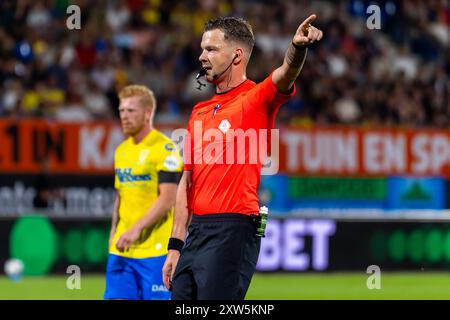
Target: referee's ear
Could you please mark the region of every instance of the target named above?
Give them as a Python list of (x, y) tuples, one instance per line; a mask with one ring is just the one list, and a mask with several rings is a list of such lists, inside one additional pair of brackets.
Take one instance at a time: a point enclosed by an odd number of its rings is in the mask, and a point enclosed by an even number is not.
[(233, 58), (232, 61), (232, 63), (236, 65), (241, 63), (241, 62), (245, 56), (245, 53), (243, 49), (239, 48), (237, 48)]

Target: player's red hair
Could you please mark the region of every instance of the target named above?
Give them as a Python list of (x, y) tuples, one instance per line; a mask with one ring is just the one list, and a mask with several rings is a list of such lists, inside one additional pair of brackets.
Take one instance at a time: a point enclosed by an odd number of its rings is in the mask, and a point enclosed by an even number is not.
[(121, 89), (118, 95), (120, 100), (127, 98), (134, 97), (138, 97), (142, 107), (146, 108), (151, 109), (152, 113), (154, 113), (156, 108), (156, 100), (153, 91), (147, 87), (143, 85), (128, 85)]

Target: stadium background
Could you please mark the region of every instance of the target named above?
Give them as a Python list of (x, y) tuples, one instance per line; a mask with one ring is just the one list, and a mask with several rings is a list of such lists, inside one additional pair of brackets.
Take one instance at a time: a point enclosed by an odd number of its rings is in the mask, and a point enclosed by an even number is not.
[[(249, 20), (256, 35), (256, 45), (248, 70), (249, 79), (259, 82), (282, 62), (283, 55), (298, 24), (311, 13), (318, 13), (316, 26), (325, 31), (323, 41), (309, 50), (307, 61), (297, 84), (297, 95), (281, 109), (277, 119), (280, 135), (279, 175), (262, 177), (260, 200), (270, 208), (270, 221), (249, 298), (273, 299), (362, 298), (450, 298), (447, 270), (450, 265), (450, 185), (450, 34), (450, 1), (239, 1), (225, 0), (169, 1), (165, 0), (79, 1), (57, 0), (51, 1), (8, 0), (0, 2), (0, 262), (2, 266), (9, 257), (20, 257), (25, 263), (25, 278), (16, 283), (0, 277), (0, 299), (101, 299), (113, 190), (113, 151), (122, 138), (117, 115), (117, 90), (129, 83), (144, 83), (155, 91), (158, 102), (156, 126), (169, 134), (176, 128), (183, 128), (194, 103), (211, 95), (211, 89), (197, 92), (194, 78), (198, 70), (199, 45), (204, 21), (219, 15), (239, 15)], [(65, 269), (70, 265), (79, 265), (82, 271), (82, 290), (67, 290)], [(382, 290), (369, 290), (366, 286), (368, 265), (378, 265), (382, 271)], [(66, 9), (71, 3), (81, 7), (81, 30), (68, 30)], [(366, 22), (370, 15), (366, 10), (370, 4), (378, 4), (381, 16), (381, 29), (368, 29)]]

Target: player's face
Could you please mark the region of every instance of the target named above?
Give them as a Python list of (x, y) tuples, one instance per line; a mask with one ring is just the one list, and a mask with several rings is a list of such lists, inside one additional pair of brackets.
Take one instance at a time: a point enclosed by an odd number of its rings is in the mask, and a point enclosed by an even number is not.
[(122, 129), (125, 134), (132, 136), (137, 135), (144, 127), (150, 120), (150, 111), (143, 107), (141, 104), (139, 97), (129, 97), (121, 100), (119, 108), (120, 117)]
[(225, 78), (229, 71), (228, 72), (224, 72), (229, 66), (235, 54), (234, 49), (235, 49), (230, 41), (225, 40), (223, 31), (217, 29), (204, 32), (201, 43), (202, 52), (199, 58), (203, 68), (207, 69), (205, 77), (208, 82), (216, 83)]

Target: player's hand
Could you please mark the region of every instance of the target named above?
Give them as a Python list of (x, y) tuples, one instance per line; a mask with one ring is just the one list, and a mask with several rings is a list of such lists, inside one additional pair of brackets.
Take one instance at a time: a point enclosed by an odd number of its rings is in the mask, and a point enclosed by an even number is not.
[(122, 234), (116, 244), (116, 248), (121, 252), (126, 251), (130, 248), (132, 244), (138, 240), (140, 235), (140, 230), (136, 228), (131, 228)]
[(180, 256), (180, 252), (177, 250), (169, 250), (168, 254), (165, 261), (162, 271), (163, 281), (165, 285), (168, 290), (172, 290), (172, 279)]
[(309, 16), (306, 20), (301, 23), (294, 36), (293, 41), (294, 44), (300, 46), (307, 46), (322, 39), (323, 33), (322, 31), (311, 25), (311, 24), (316, 18), (316, 14), (312, 14), (314, 15)]

